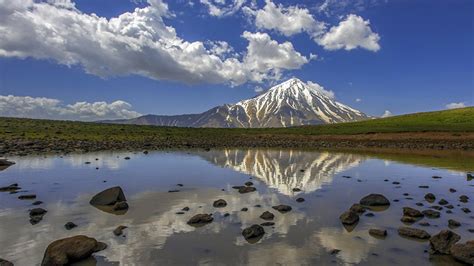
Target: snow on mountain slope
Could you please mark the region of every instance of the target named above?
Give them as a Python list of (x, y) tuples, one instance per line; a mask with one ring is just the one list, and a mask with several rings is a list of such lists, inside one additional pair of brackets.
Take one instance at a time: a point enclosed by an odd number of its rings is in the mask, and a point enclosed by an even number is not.
[(283, 127), (320, 124), (347, 122), (363, 120), (370, 118), (363, 113), (350, 107), (338, 102), (331, 98), (323, 88), (316, 84), (307, 84), (296, 78), (293, 78), (271, 88), (266, 92), (253, 98), (241, 101), (235, 104), (218, 106), (200, 114), (183, 115), (175, 116), (161, 116), (149, 115), (129, 120), (111, 121), (105, 121), (111, 123), (144, 124), (168, 126), (193, 127), (243, 127), (248, 128), (271, 127)]

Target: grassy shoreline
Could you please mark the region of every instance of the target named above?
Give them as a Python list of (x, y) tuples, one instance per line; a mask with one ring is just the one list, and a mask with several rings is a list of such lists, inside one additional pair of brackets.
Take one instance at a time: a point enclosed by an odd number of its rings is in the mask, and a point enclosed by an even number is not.
[(14, 118), (0, 118), (0, 154), (21, 154), (28, 153), (88, 151), (131, 149), (135, 150), (146, 149), (193, 148), (250, 148), (254, 147), (271, 148), (348, 148), (361, 149), (366, 148), (460, 150), (474, 150), (474, 107), (460, 109), (414, 114), (359, 122), (287, 128), (236, 129), (212, 128), (186, 128), (109, 124)]

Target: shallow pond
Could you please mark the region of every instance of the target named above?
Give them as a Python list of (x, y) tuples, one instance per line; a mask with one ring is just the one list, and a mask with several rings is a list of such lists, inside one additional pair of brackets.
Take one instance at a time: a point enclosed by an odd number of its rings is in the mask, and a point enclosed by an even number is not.
[[(424, 228), (416, 223), (412, 226), (435, 234), (448, 227), (448, 218), (461, 222), (461, 226), (452, 230), (462, 237), (461, 242), (474, 239), (474, 213), (464, 213), (460, 208), (468, 207), (474, 210), (474, 180), (468, 182), (466, 165), (474, 166), (472, 157), (444, 158), (405, 156), (411, 160), (400, 160), (404, 155), (386, 156), (332, 152), (249, 149), (245, 150), (177, 151), (158, 151), (147, 154), (128, 152), (108, 152), (60, 156), (40, 156), (11, 158), (16, 164), (0, 172), (0, 187), (17, 182), (22, 189), (18, 194), (0, 193), (0, 257), (11, 261), (18, 265), (39, 265), (48, 244), (60, 238), (83, 234), (108, 244), (108, 248), (81, 264), (86, 265), (189, 265), (200, 264), (223, 265), (315, 265), (352, 264), (375, 265), (457, 265), (448, 257), (428, 255), (429, 243), (400, 237), (396, 230), (401, 226), (402, 208), (407, 206), (422, 210), (433, 206), (423, 198), (429, 191), (439, 199), (445, 199), (455, 207), (450, 215), (443, 209), (439, 219), (423, 218), (432, 225)], [(369, 193), (381, 193), (391, 201), (390, 207), (383, 211), (373, 211), (373, 218), (363, 215), (355, 228), (346, 229), (339, 221), (339, 215)], [(90, 205), (89, 200), (97, 193), (112, 186), (122, 186), (130, 207), (123, 215), (102, 211)], [(265, 227), (265, 236), (254, 244), (248, 243), (241, 234), (242, 230), (251, 225), (266, 222), (258, 217), (265, 211), (271, 211), (275, 216), (275, 225)], [(37, 194), (37, 200), (45, 202), (39, 206), (48, 210), (42, 221), (35, 225), (30, 225), (28, 213), (33, 201), (17, 199), (22, 194)], [(198, 228), (187, 225), (189, 218), (198, 213), (213, 213), (214, 222)], [(248, 181), (253, 182), (258, 191), (240, 195), (232, 186), (242, 185)], [(368, 235), (369, 228), (380, 228), (388, 230), (388, 236), (383, 240)], [(284, 203), (293, 207), (292, 211), (282, 214), (270, 207)], [(123, 236), (116, 236), (111, 232), (119, 225), (128, 226)], [(218, 199), (227, 200), (227, 207), (215, 209), (211, 204)], [(69, 231), (63, 225), (70, 220), (79, 226)], [(472, 197), (468, 203), (459, 202), (460, 194)], [(183, 207), (189, 207), (189, 211), (177, 215)], [(305, 202), (295, 202), (298, 197), (304, 198)], [(301, 192), (294, 192), (292, 188), (300, 188)], [(168, 190), (180, 190), (174, 194)], [(423, 203), (423, 208), (414, 204)], [(443, 177), (436, 180), (432, 176)], [(245, 206), (249, 211), (241, 211)]]

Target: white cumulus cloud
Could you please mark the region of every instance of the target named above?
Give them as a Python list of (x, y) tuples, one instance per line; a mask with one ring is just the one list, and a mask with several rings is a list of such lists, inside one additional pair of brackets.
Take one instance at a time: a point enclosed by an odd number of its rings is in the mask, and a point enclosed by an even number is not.
[(286, 36), (290, 36), (302, 32), (306, 32), (314, 36), (319, 35), (325, 28), (325, 24), (321, 22), (316, 21), (310, 13), (308, 9), (295, 6), (284, 7), (283, 5), (277, 5), (270, 0), (266, 0), (263, 9), (254, 10), (248, 7), (243, 10), (247, 15), (255, 17), (255, 24), (257, 28), (262, 29), (274, 30), (279, 32)]
[[(134, 74), (160, 80), (170, 80), (188, 83), (228, 83), (232, 85), (239, 85), (249, 81), (257, 82), (277, 78), (283, 70), (299, 68), (309, 60), (297, 52), (289, 42), (279, 43), (273, 40), (267, 35), (258, 33), (252, 34), (244, 33), (243, 37), (250, 41), (247, 49), (265, 48), (264, 55), (257, 54), (252, 50), (242, 51), (242, 56), (226, 55), (230, 48), (223, 43), (215, 42), (209, 46), (209, 41), (198, 41), (190, 42), (179, 37), (175, 29), (164, 22), (163, 18), (174, 16), (162, 0), (148, 0), (148, 6), (108, 19), (94, 14), (86, 14), (77, 9), (71, 0), (51, 0), (47, 2), (30, 0), (0, 0), (0, 57), (52, 59), (63, 65), (81, 65), (87, 73), (103, 77), (129, 75)], [(269, 55), (284, 56), (281, 58), (268, 58)]]
[(208, 9), (209, 15), (217, 17), (222, 17), (234, 14), (235, 13), (240, 10), (247, 1), (248, 0), (200, 0), (201, 4), (204, 4)]
[(389, 110), (385, 110), (385, 111), (382, 115), (381, 117), (384, 118), (393, 116), (393, 115)]
[(73, 104), (64, 105), (60, 100), (42, 97), (16, 96), (11, 95), (5, 96), (0, 95), (0, 116), (9, 117), (18, 117), (44, 119), (56, 119), (71, 120), (90, 121), (112, 119), (125, 119), (132, 118), (142, 115), (133, 110), (131, 105), (124, 101), (118, 100), (110, 103), (104, 102), (77, 102)]
[(360, 47), (375, 52), (381, 48), (379, 44), (380, 36), (376, 33), (374, 33), (370, 27), (370, 20), (365, 20), (361, 17), (353, 14), (350, 14), (336, 26), (331, 27), (329, 31), (324, 34), (321, 38), (316, 38), (315, 41), (326, 49), (329, 50), (337, 50), (339, 49), (352, 50)]
[(448, 109), (453, 109), (462, 108), (466, 107), (466, 106), (464, 102), (460, 102), (456, 103), (455, 102), (447, 104), (446, 105), (445, 107)]
[(331, 99), (335, 99), (335, 93), (331, 90), (327, 90), (322, 86), (317, 83), (310, 81), (309, 80), (306, 84), (311, 88), (319, 91)]

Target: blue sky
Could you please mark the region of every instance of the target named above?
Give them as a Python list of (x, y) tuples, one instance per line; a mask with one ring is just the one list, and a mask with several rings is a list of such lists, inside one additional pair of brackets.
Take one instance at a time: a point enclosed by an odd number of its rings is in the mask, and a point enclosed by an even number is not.
[[(98, 118), (112, 118), (129, 117), (139, 114), (169, 114), (198, 113), (224, 103), (231, 103), (255, 96), (257, 86), (265, 89), (290, 77), (315, 82), (334, 92), (337, 100), (372, 115), (380, 116), (387, 110), (394, 114), (445, 109), (449, 107), (474, 105), (474, 0), (441, 1), (433, 0), (277, 1), (227, 0), (223, 5), (214, 0), (151, 0), (147, 1), (111, 0), (92, 1), (86, 0), (53, 0), (37, 3), (30, 0), (22, 0), (16, 4), (0, 0), (0, 40), (0, 115), (91, 120)], [(178, 42), (179, 49), (168, 52), (167, 47)], [(219, 60), (217, 64), (207, 64), (209, 60)], [(300, 20), (290, 23), (283, 22), (296, 18)], [(98, 26), (108, 28), (97, 33)], [(288, 60), (279, 60), (285, 54)]]

